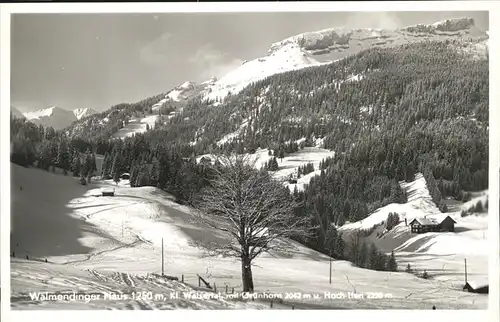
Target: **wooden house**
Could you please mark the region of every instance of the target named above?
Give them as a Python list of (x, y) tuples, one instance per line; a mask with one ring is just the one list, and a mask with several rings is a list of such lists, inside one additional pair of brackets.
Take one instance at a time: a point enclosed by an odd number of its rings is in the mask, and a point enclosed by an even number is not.
[(414, 233), (440, 232), (454, 232), (454, 224), (456, 223), (450, 216), (446, 216), (445, 218), (440, 221), (424, 217), (425, 218), (416, 218), (412, 220), (409, 224), (411, 227), (411, 232)]
[(487, 280), (484, 280), (480, 281), (467, 281), (463, 288), (463, 291), (477, 293), (484, 294), (488, 294), (489, 292), (489, 284)]
[(103, 196), (114, 196), (115, 189), (113, 188), (105, 187), (107, 188), (101, 188), (102, 197)]

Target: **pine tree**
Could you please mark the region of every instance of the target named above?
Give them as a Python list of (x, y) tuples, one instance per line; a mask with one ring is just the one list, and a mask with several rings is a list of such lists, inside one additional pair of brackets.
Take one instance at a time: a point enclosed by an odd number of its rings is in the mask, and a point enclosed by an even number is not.
[(385, 271), (387, 266), (388, 258), (386, 255), (377, 250), (376, 270), (381, 271)]
[(151, 171), (149, 176), (150, 178), (150, 185), (157, 187), (158, 187), (159, 183), (160, 170), (159, 168), (160, 166), (159, 161), (155, 156), (152, 161)]
[(111, 174), (113, 177), (113, 179), (116, 183), (117, 181), (118, 180), (115, 180), (121, 176), (122, 166), (122, 158), (120, 153), (116, 153), (113, 160)]
[(64, 139), (65, 138), (61, 139), (58, 146), (57, 160), (57, 164), (60, 168), (64, 169), (63, 170), (64, 175), (67, 175), (67, 172), (70, 167), (70, 157), (66, 140)]
[(104, 158), (102, 166), (102, 178), (105, 179), (109, 179), (111, 176), (111, 172), (112, 160), (110, 155), (107, 151), (104, 156)]
[(368, 268), (374, 270), (378, 269), (377, 268), (378, 258), (378, 252), (374, 244), (372, 243), (371, 242), (368, 252), (369, 253), (368, 260)]
[(84, 165), (86, 173), (87, 181), (89, 184), (91, 180), (91, 179), (95, 172), (95, 159), (93, 159), (92, 154), (89, 152), (88, 152), (85, 157), (85, 165)]
[(387, 270), (389, 271), (393, 271), (393, 272), (397, 271), (397, 265), (395, 257), (394, 252), (392, 251), (388, 261), (387, 264)]
[(72, 165), (73, 171), (73, 176), (76, 177), (80, 177), (81, 173), (81, 159), (79, 153), (77, 152), (74, 156), (73, 163), (73, 167)]
[(92, 153), (91, 158), (91, 170), (93, 174), (94, 172), (94, 176), (97, 170), (96, 157), (95, 153)]
[(81, 173), (81, 177), (85, 178), (91, 176), (92, 174), (91, 156), (90, 155), (88, 150), (83, 156), (83, 160), (81, 161), (82, 167)]
[(364, 242), (362, 242), (358, 255), (357, 265), (360, 267), (365, 268), (367, 267), (368, 253), (368, 248), (366, 243)]
[(337, 234), (334, 245), (334, 251), (335, 257), (339, 259), (343, 259), (344, 257), (344, 250), (345, 244), (344, 242), (341, 234)]
[(130, 169), (130, 176), (129, 180), (131, 188), (132, 187), (136, 187), (136, 182), (138, 174), (138, 167), (137, 162), (134, 162)]
[(46, 141), (44, 142), (43, 142), (41, 146), (40, 155), (38, 161), (38, 167), (44, 170), (48, 171), (52, 161), (51, 160), (51, 149), (50, 142)]

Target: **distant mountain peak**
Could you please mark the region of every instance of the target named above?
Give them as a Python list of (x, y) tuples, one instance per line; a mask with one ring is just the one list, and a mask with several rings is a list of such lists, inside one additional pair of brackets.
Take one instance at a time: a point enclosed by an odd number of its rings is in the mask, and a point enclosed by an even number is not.
[(82, 118), (96, 113), (97, 112), (89, 108), (82, 108), (73, 110), (73, 111), (64, 109), (58, 106), (53, 106), (46, 108), (24, 113), (24, 116), (30, 121), (36, 124), (40, 124), (44, 126), (48, 126), (52, 127), (56, 129), (60, 129), (64, 128), (68, 126), (73, 122)]
[(400, 30), (408, 32), (416, 33), (423, 32), (431, 33), (450, 32), (465, 32), (470, 30), (476, 28), (474, 18), (460, 17), (462, 18), (453, 18), (440, 21), (436, 22), (432, 24), (418, 24), (401, 28)]
[(77, 119), (77, 120), (81, 120), (80, 119), (97, 113), (96, 111), (90, 108), (79, 108), (81, 109), (77, 109), (73, 110), (73, 113)]

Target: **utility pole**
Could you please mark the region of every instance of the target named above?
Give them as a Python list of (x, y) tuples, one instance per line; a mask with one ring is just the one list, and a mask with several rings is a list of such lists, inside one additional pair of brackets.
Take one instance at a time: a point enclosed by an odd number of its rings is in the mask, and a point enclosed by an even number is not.
[(162, 239), (162, 276), (164, 276), (164, 250), (163, 241), (163, 237)]
[(332, 282), (332, 260), (331, 251), (330, 249), (329, 264), (329, 284), (333, 283)]
[(464, 258), (465, 268), (465, 284), (467, 284), (467, 263), (466, 258)]

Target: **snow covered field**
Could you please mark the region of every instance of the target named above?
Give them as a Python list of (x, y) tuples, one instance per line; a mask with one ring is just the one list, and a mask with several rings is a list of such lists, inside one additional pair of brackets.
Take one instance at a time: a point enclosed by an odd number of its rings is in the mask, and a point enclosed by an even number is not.
[[(315, 171), (298, 179), (296, 184), (286, 184), (292, 192), (297, 185), (298, 190), (303, 190), (305, 185), (308, 184), (312, 177), (320, 174), (319, 164), (323, 160), (329, 157), (333, 157), (335, 152), (317, 147), (306, 147), (296, 152), (289, 154), (282, 159), (277, 159), (279, 168), (277, 171), (272, 172), (275, 178), (286, 180), (292, 175), (296, 178), (298, 167), (307, 165), (309, 163), (313, 163)], [(268, 149), (258, 149), (255, 154), (249, 155), (254, 160), (256, 160), (255, 167), (259, 169), (265, 165), (265, 163), (273, 158)], [(205, 155), (197, 156), (197, 163), (204, 157), (210, 157), (210, 155)]]
[[(239, 262), (231, 258), (208, 258), (199, 245), (222, 241), (228, 238), (192, 220), (189, 208), (176, 204), (168, 194), (153, 187), (129, 188), (125, 180), (118, 184), (103, 182), (82, 186), (73, 178), (12, 165), (12, 225), (11, 244), (17, 258), (11, 260), (11, 276), (12, 304), (14, 309), (67, 308), (173, 308), (240, 308), (259, 308), (259, 302), (209, 301), (204, 300), (168, 301), (169, 305), (151, 301), (112, 301), (104, 299), (87, 304), (80, 302), (50, 302), (30, 300), (29, 292), (69, 292), (76, 291), (129, 293), (135, 291), (168, 292), (188, 287), (181, 283), (164, 281), (156, 277), (148, 280), (148, 274), (161, 273), (161, 239), (164, 238), (165, 274), (179, 278), (183, 275), (186, 283), (197, 286), (197, 274), (201, 274), (212, 286), (215, 282), (219, 291), (235, 287), (235, 292), (241, 291), (241, 268)], [(289, 243), (295, 246), (285, 253), (274, 253), (258, 258), (253, 268), (254, 283), (257, 292), (270, 292), (284, 296), (287, 291), (321, 295), (318, 299), (298, 298), (291, 301), (333, 308), (431, 308), (433, 304), (440, 309), (451, 308), (487, 308), (488, 296), (465, 293), (446, 281), (421, 279), (406, 273), (377, 272), (354, 267), (347, 261), (332, 261), (332, 284), (329, 284), (329, 262), (327, 257), (294, 242)], [(115, 187), (115, 197), (98, 196), (101, 187)], [(348, 291), (363, 294), (364, 298), (342, 298)], [(24, 260), (27, 254), (31, 260)]]
[(121, 138), (130, 137), (137, 133), (143, 133), (147, 131), (147, 125), (150, 129), (154, 129), (155, 123), (158, 119), (160, 115), (149, 115), (143, 118), (136, 118), (130, 119), (128, 124), (127, 124), (112, 136), (114, 138)]
[[(479, 201), (485, 202), (487, 198), (487, 191), (482, 192), (470, 201), (460, 206), (457, 212), (441, 213), (433, 202), (426, 185), (425, 177), (418, 173), (414, 181), (409, 183), (402, 182), (400, 186), (408, 192), (408, 202), (404, 204), (391, 204), (379, 209), (365, 219), (358, 222), (347, 224), (339, 228), (347, 240), (355, 232), (364, 229), (369, 229), (376, 225), (386, 221), (389, 212), (398, 212), (401, 223), (379, 238), (375, 234), (385, 231), (385, 225), (380, 226), (367, 238), (385, 253), (394, 250), (400, 270), (404, 270), (407, 264), (421, 273), (425, 270), (435, 280), (443, 283), (451, 288), (459, 288), (464, 285), (464, 259), (467, 259), (468, 280), (488, 280), (488, 217), (486, 212), (465, 217), (460, 216), (460, 209), (468, 209)], [(432, 232), (420, 234), (411, 233), (410, 226), (405, 226), (405, 217), (408, 224), (415, 218), (425, 216), (429, 219), (444, 219), (447, 215), (456, 221), (455, 232)]]

